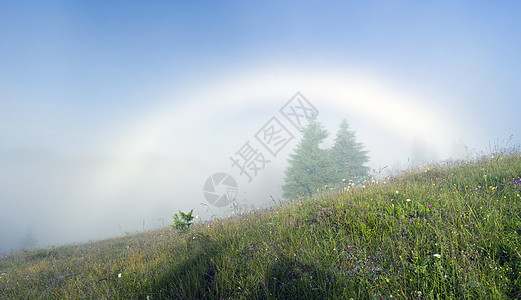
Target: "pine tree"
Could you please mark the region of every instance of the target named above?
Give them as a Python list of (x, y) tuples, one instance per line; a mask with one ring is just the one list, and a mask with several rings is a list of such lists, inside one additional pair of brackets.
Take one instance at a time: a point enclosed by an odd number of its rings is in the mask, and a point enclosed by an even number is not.
[(338, 182), (343, 179), (362, 180), (368, 177), (369, 168), (363, 165), (369, 161), (369, 159), (367, 155), (368, 151), (363, 150), (363, 144), (356, 142), (355, 132), (349, 130), (349, 123), (344, 119), (341, 123), (335, 139), (335, 143), (331, 151), (331, 159), (333, 163), (331, 172), (333, 181)]
[(322, 188), (330, 181), (329, 174), (331, 162), (326, 150), (320, 149), (319, 145), (328, 137), (329, 133), (323, 129), (321, 124), (317, 120), (317, 115), (315, 114), (308, 119), (308, 125), (302, 129), (302, 138), (294, 153), (290, 155), (289, 165), (285, 172), (285, 183), (282, 188), (284, 197), (289, 198), (294, 198), (300, 196), (310, 196), (315, 192), (317, 188)]

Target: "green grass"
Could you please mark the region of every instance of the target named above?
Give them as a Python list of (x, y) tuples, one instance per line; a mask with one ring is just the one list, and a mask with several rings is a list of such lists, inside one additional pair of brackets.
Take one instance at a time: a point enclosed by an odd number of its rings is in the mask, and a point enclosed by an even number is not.
[(287, 205), (196, 225), (188, 233), (178, 233), (169, 227), (144, 233), (84, 244), (19, 252), (0, 258), (0, 299), (148, 299), (211, 299), (521, 299), (521, 185), (514, 182), (521, 179), (521, 155), (515, 153), (471, 162), (450, 163), (411, 170), (394, 177), (354, 188), (347, 184), (339, 190), (331, 190), (314, 199), (292, 201)]

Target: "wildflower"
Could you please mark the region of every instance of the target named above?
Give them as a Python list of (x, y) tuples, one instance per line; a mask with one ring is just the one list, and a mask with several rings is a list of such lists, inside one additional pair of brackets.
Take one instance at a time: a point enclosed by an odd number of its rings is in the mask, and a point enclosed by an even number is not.
[(398, 194), (399, 192), (397, 189), (395, 193)]
[(412, 200), (408, 198), (408, 199), (405, 200), (408, 202), (410, 202)]
[(431, 204), (428, 204), (428, 208), (431, 208)]
[(389, 281), (390, 280), (386, 278), (386, 282), (388, 283)]
[(441, 255), (439, 254), (434, 254), (433, 256), (437, 258), (441, 258)]
[(515, 180), (514, 183), (516, 185), (521, 184), (521, 179), (517, 180)]
[(119, 273), (118, 276), (118, 278), (121, 278), (122, 274), (123, 273)]

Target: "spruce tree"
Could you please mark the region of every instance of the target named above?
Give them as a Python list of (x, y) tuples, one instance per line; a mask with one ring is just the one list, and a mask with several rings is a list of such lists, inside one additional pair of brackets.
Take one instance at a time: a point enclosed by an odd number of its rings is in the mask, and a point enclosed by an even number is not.
[(317, 114), (313, 114), (308, 120), (309, 124), (302, 129), (302, 138), (294, 153), (290, 155), (289, 165), (285, 172), (285, 183), (282, 188), (284, 197), (289, 198), (295, 198), (299, 196), (312, 196), (313, 192), (318, 188), (322, 188), (330, 181), (329, 174), (331, 162), (326, 150), (320, 149), (319, 145), (328, 137), (329, 133), (323, 129), (321, 124), (317, 120)]
[(349, 129), (348, 121), (344, 119), (341, 123), (335, 139), (335, 143), (331, 151), (331, 159), (333, 162), (332, 171), (331, 169), (332, 178), (336, 183), (343, 179), (358, 180), (362, 180), (368, 177), (369, 168), (363, 165), (369, 161), (369, 159), (367, 155), (368, 151), (363, 150), (363, 144), (356, 142), (355, 133)]

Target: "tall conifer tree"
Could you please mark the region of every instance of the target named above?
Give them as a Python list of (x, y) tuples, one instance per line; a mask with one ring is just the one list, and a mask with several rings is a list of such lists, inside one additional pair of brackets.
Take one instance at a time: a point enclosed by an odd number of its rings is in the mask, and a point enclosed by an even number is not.
[(338, 131), (336, 135), (335, 143), (331, 151), (331, 159), (333, 162), (332, 170), (331, 171), (333, 180), (337, 182), (343, 179), (363, 180), (368, 177), (369, 168), (363, 165), (369, 161), (369, 159), (367, 155), (368, 151), (363, 150), (363, 144), (356, 142), (355, 133), (349, 129), (348, 121), (344, 119), (341, 123)]
[(330, 180), (329, 175), (331, 163), (329, 154), (327, 156), (327, 150), (320, 149), (319, 145), (328, 137), (329, 133), (323, 129), (321, 124), (317, 120), (317, 113), (309, 118), (309, 124), (302, 129), (302, 138), (294, 153), (290, 155), (289, 165), (285, 172), (285, 183), (283, 187), (284, 197), (289, 198), (294, 198), (300, 196), (310, 196), (315, 192), (317, 188), (323, 188)]

